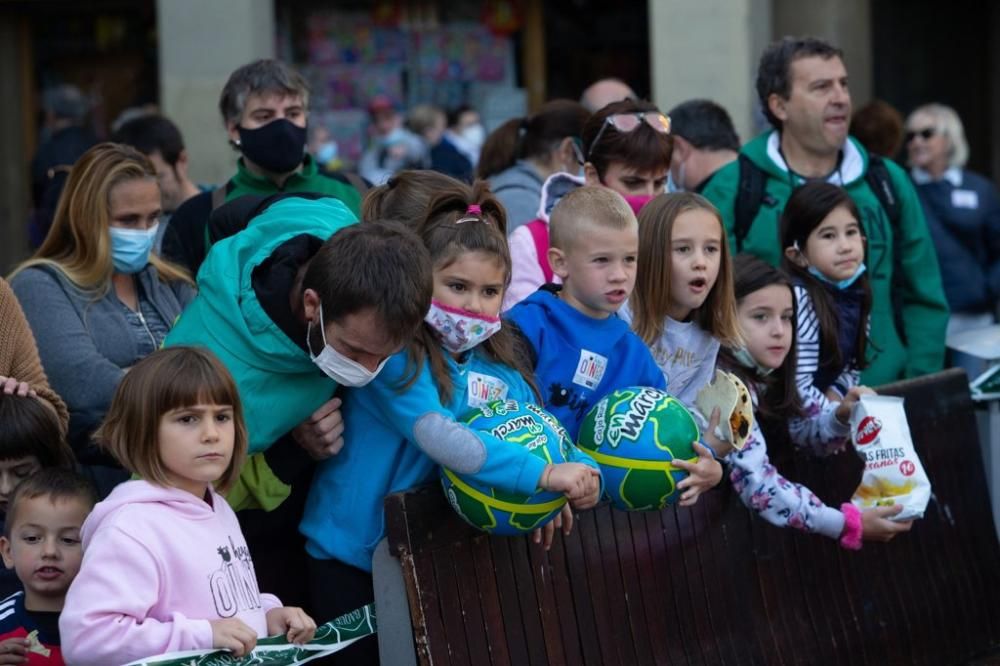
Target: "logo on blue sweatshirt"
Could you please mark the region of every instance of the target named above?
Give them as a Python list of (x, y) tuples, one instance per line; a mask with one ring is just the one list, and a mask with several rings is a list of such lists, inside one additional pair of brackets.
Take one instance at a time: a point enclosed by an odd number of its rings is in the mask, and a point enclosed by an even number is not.
[(582, 349), (575, 374), (572, 382), (594, 391), (603, 378), (608, 362), (607, 358), (594, 352), (590, 351), (586, 349)]

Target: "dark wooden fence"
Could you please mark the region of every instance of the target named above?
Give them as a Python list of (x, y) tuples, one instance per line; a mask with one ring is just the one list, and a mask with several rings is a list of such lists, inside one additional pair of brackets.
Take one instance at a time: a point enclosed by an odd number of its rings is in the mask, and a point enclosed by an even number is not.
[[(883, 392), (903, 396), (915, 444), (935, 491), (924, 518), (908, 533), (887, 544), (866, 543), (861, 552), (846, 552), (830, 539), (775, 528), (752, 515), (725, 484), (691, 508), (627, 514), (605, 506), (580, 514), (572, 536), (556, 540), (549, 553), (525, 538), (490, 538), (467, 527), (453, 514), (436, 486), (390, 496), (386, 502), (389, 551), (401, 560), (418, 662), (432, 665), (621, 664), (916, 664), (989, 663), (1000, 646), (1000, 549), (994, 530), (972, 405), (964, 373), (948, 372), (883, 388)], [(859, 480), (861, 462), (850, 452), (822, 460), (798, 458), (781, 462), (785, 475), (810, 487), (831, 506), (847, 500)]]

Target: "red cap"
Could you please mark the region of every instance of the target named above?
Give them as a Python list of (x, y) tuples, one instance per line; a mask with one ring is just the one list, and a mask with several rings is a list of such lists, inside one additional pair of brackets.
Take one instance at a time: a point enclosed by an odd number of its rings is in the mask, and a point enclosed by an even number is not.
[(368, 112), (373, 115), (387, 111), (395, 111), (395, 105), (389, 96), (382, 94), (378, 94), (371, 99), (368, 104)]

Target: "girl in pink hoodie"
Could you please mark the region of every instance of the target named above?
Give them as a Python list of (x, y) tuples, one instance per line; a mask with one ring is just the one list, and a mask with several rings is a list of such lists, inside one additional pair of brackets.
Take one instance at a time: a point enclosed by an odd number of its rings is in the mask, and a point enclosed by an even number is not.
[(260, 593), (252, 560), (235, 515), (221, 494), (237, 479), (247, 451), (247, 436), (236, 386), (226, 368), (208, 351), (186, 346), (159, 350), (136, 364), (122, 379), (105, 420), (95, 437), (125, 468), (142, 479), (121, 483), (87, 518), (82, 531), (84, 554), (80, 572), (70, 587), (60, 622), (65, 662), (71, 665), (124, 663), (173, 651), (221, 648), (241, 657), (254, 649), (258, 637), (282, 633), (296, 643), (308, 642), (315, 632), (315, 623), (300, 608), (284, 607), (274, 595)]

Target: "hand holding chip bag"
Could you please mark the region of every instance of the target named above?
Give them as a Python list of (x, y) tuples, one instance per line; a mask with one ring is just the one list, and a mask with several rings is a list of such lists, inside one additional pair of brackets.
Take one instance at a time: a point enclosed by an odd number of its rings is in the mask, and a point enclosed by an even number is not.
[(902, 398), (876, 395), (863, 395), (854, 409), (851, 419), (852, 440), (856, 450), (866, 463), (861, 483), (851, 501), (862, 510), (877, 506), (903, 505), (902, 511), (890, 518), (895, 521), (905, 521), (922, 517), (930, 497), (931, 487), (923, 467), (914, 449)]

